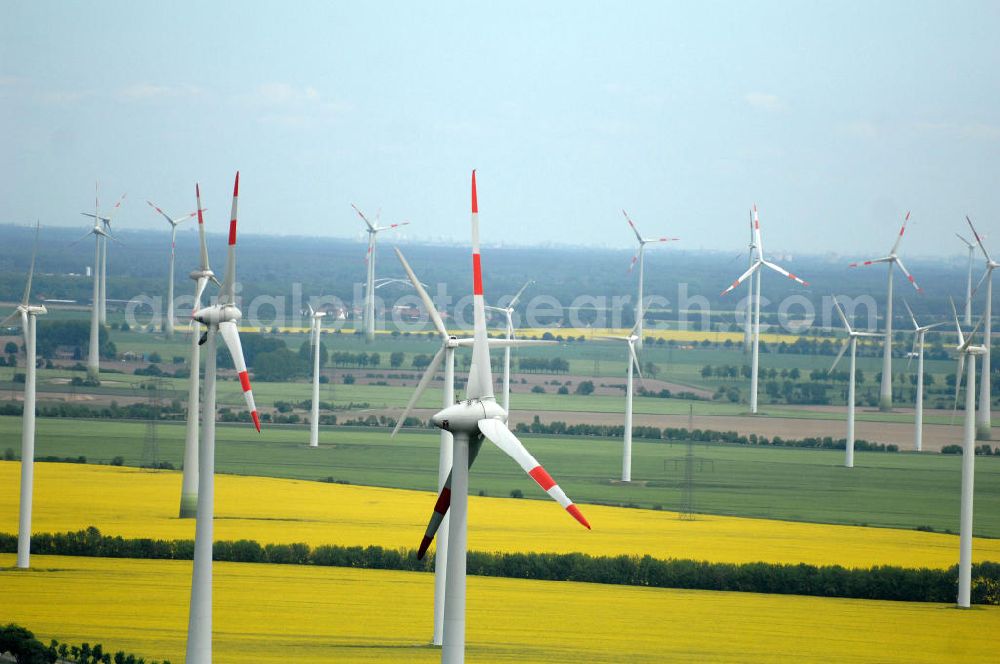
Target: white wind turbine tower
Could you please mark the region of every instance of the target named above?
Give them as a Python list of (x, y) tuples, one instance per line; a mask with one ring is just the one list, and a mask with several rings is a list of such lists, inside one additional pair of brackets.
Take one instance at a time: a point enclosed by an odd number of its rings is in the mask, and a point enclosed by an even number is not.
[(95, 261), (94, 272), (100, 274), (99, 287), (99, 321), (103, 326), (107, 321), (107, 308), (106, 304), (107, 262), (108, 246), (107, 239), (110, 235), (112, 219), (119, 209), (126, 196), (124, 193), (115, 204), (107, 216), (101, 215), (99, 207), (99, 199), (96, 194), (98, 186), (95, 182), (95, 214), (85, 212), (80, 214), (93, 218), (100, 223), (103, 229), (107, 234), (104, 239), (99, 241), (98, 259)]
[[(473, 346), (475, 338), (460, 338), (449, 334), (433, 302), (400, 250), (396, 247), (395, 251), (412, 285), (417, 292), (442, 340), (442, 346), (429, 363), (414, 392), (398, 419), (391, 436), (396, 435), (419, 398), (433, 379), (443, 361), (445, 369), (443, 389), (443, 407), (447, 408), (455, 404), (455, 352), (457, 348), (468, 348)], [(443, 527), (435, 556), (435, 593), (433, 645), (441, 645), (443, 641), (443, 625), (445, 608), (449, 520), (445, 513), (444, 520), (438, 525)], [(439, 453), (438, 490), (443, 490), (451, 472), (454, 440), (451, 433), (442, 427)], [(553, 344), (555, 341), (514, 339), (508, 340), (488, 339), (489, 348)]]
[(972, 316), (971, 305), (973, 286), (972, 288), (973, 270), (973, 266), (974, 252), (976, 247), (975, 243), (970, 242), (959, 233), (954, 234), (966, 245), (968, 252), (967, 285), (964, 312), (964, 322), (967, 326), (972, 324)]
[(639, 338), (637, 346), (641, 351), (643, 343), (643, 322), (641, 317), (644, 311), (643, 297), (644, 277), (644, 249), (647, 244), (662, 243), (679, 240), (679, 238), (672, 237), (644, 238), (640, 233), (626, 211), (622, 210), (623, 214), (636, 237), (639, 247), (636, 255), (631, 260), (630, 271), (638, 262), (638, 295), (635, 307), (636, 321), (633, 330)]
[(908, 303), (904, 299), (904, 303), (914, 328), (914, 349), (910, 355), (916, 355), (918, 360), (915, 411), (915, 436), (914, 447), (915, 451), (922, 451), (923, 398), (924, 352), (924, 345), (926, 332), (940, 325), (939, 323), (923, 326), (919, 326)]
[(845, 449), (845, 467), (854, 468), (855, 418), (856, 351), (858, 338), (865, 337), (881, 337), (880, 333), (856, 331), (852, 328), (838, 301), (834, 297), (834, 304), (849, 336), (836, 357), (829, 371), (833, 371), (849, 346), (850, 349), (850, 366), (848, 384), (847, 411), (847, 433)]
[(451, 512), (448, 543), (446, 596), (443, 641), (441, 660), (444, 664), (460, 664), (464, 662), (465, 634), (468, 479), (470, 466), (481, 447), (484, 438), (489, 440), (518, 463), (541, 487), (583, 525), (590, 527), (580, 511), (506, 425), (507, 413), (496, 401), (494, 394), (486, 326), (479, 244), (478, 208), (475, 172), (473, 170), (471, 208), (474, 311), (474, 338), (466, 401), (451, 405), (434, 415), (431, 422), (436, 426), (451, 432), (453, 437), (453, 468), (439, 495), (429, 524), (417, 554), (422, 559), (449, 507)]
[(979, 409), (976, 422), (977, 438), (981, 440), (991, 440), (991, 393), (990, 384), (991, 362), (990, 354), (991, 344), (992, 274), (1000, 264), (992, 260), (970, 219), (966, 217), (978, 245), (983, 253), (986, 265), (984, 274), (974, 291), (979, 289), (985, 280), (986, 286), (986, 298), (984, 318), (984, 346), (986, 350), (982, 359)]
[[(196, 320), (191, 320), (191, 345), (189, 362), (190, 372), (188, 390), (186, 433), (183, 462), (182, 489), (179, 518), (195, 518), (197, 513), (199, 480), (198, 466), (199, 448), (200, 399), (199, 395), (200, 375), (200, 336)], [(203, 212), (200, 199), (200, 186), (196, 183), (197, 212), (200, 250), (200, 260), (198, 268), (188, 275), (196, 284), (192, 309), (192, 313), (202, 309), (202, 296), (209, 281), (219, 283), (210, 267), (207, 249)]]
[(38, 225), (36, 224), (35, 246), (32, 257), (27, 282), (22, 300), (15, 310), (0, 323), (0, 328), (16, 317), (19, 317), (25, 344), (26, 363), (22, 421), (21, 465), (18, 537), (16, 567), (27, 570), (30, 566), (30, 546), (33, 488), (35, 430), (36, 374), (36, 317), (47, 313), (45, 305), (35, 306), (30, 304), (30, 295), (38, 243)]
[[(516, 306), (525, 290), (535, 282), (529, 279), (508, 303), (506, 307), (501, 307), (485, 306), (486, 310), (504, 314), (506, 323), (506, 340), (514, 340), (514, 335), (513, 316)], [(511, 373), (510, 369), (511, 353), (511, 347), (507, 346), (504, 350), (503, 397), (503, 408), (509, 412), (510, 408), (510, 381)]]
[(318, 448), (319, 418), (319, 391), (321, 327), (322, 319), (327, 313), (314, 310), (311, 305), (307, 305), (310, 319), (310, 340), (313, 347), (313, 372), (312, 395), (310, 425), (310, 447)]
[(174, 330), (174, 275), (175, 253), (176, 238), (177, 226), (181, 223), (198, 215), (197, 211), (182, 216), (177, 218), (172, 218), (168, 215), (160, 208), (147, 199), (147, 204), (163, 217), (164, 217), (171, 227), (171, 240), (168, 279), (167, 309), (165, 327), (165, 333), (168, 338), (173, 336)]
[(640, 380), (642, 380), (642, 373), (638, 358), (634, 350), (639, 338), (634, 327), (628, 336), (601, 336), (597, 338), (626, 342), (627, 348), (626, 360), (627, 364), (626, 397), (626, 403), (623, 444), (622, 482), (631, 482), (632, 439), (633, 393), (633, 369), (638, 372)]
[(201, 337), (206, 346), (205, 393), (199, 464), (199, 490), (188, 633), (185, 662), (189, 664), (212, 664), (212, 567), (214, 496), (215, 429), (217, 334), (221, 335), (232, 357), (255, 428), (260, 432), (260, 420), (255, 406), (237, 327), (242, 315), (236, 304), (235, 292), (236, 276), (236, 258), (235, 254), (239, 176), (237, 171), (234, 188), (226, 269), (217, 304), (203, 307), (193, 313), (192, 318), (208, 328)]
[(951, 301), (958, 339), (956, 350), (958, 357), (955, 401), (956, 407), (961, 386), (963, 367), (968, 357), (966, 380), (966, 394), (962, 454), (960, 528), (959, 584), (957, 604), (960, 608), (969, 608), (971, 596), (972, 537), (973, 517), (975, 445), (975, 360), (977, 355), (986, 355), (989, 351), (983, 346), (973, 346), (972, 341), (982, 322), (982, 318), (966, 339), (963, 335), (953, 301)]
[(749, 269), (738, 278), (727, 288), (721, 294), (725, 295), (736, 288), (749, 277), (755, 276), (756, 286), (756, 292), (753, 297), (754, 316), (753, 329), (753, 342), (751, 364), (750, 407), (752, 415), (758, 413), (758, 380), (759, 358), (760, 324), (760, 307), (762, 267), (766, 267), (804, 286), (809, 286), (807, 282), (774, 263), (764, 259), (759, 220), (757, 209), (755, 204), (753, 210), (753, 228), (757, 253), (757, 257), (753, 260)]
[(352, 204), (352, 207), (365, 223), (368, 236), (368, 244), (366, 256), (367, 275), (364, 308), (364, 333), (366, 342), (374, 341), (374, 327), (375, 305), (374, 301), (375, 279), (375, 254), (377, 234), (382, 231), (395, 229), (409, 224), (409, 222), (394, 223), (387, 226), (379, 226), (380, 212), (376, 213), (375, 222), (370, 221), (366, 216), (356, 205)]
[(893, 304), (893, 267), (897, 264), (917, 291), (922, 292), (912, 276), (906, 269), (896, 252), (902, 240), (910, 214), (909, 210), (905, 216), (900, 231), (888, 255), (881, 258), (859, 262), (851, 263), (849, 267), (867, 266), (880, 263), (888, 263), (887, 292), (885, 324), (885, 336), (880, 394), (880, 410), (887, 411), (892, 410), (892, 344)]

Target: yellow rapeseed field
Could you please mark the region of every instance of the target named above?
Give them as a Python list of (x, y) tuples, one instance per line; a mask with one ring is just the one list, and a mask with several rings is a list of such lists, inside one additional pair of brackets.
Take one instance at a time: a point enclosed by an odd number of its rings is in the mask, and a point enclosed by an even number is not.
[[(675, 661), (704, 662), (995, 662), (995, 636), (1000, 628), (1000, 607), (979, 607), (965, 611), (934, 604), (640, 588), (606, 585), (469, 577), (467, 662), (531, 662), (632, 663)], [(440, 652), (426, 645), (431, 631), (433, 579), (429, 574), (300, 566), (215, 563), (214, 662), (234, 662), (437, 662)], [(0, 587), (4, 598), (2, 618), (27, 626), (43, 639), (104, 644), (104, 648), (130, 650), (147, 658), (183, 660), (191, 570), (190, 562), (35, 556), (33, 571), (13, 571), (14, 555), (0, 555)]]
[[(469, 544), (471, 550), (504, 551), (582, 552), (596, 555), (647, 554), (660, 558), (683, 558), (721, 562), (773, 562), (827, 564), (861, 567), (883, 564), (943, 568), (957, 563), (958, 543), (956, 536), (935, 533), (702, 515), (696, 521), (681, 521), (675, 513), (585, 505), (583, 509), (594, 528), (587, 532), (551, 501), (471, 497), (470, 501)], [(295, 542), (417, 548), (435, 499), (431, 493), (294, 480), (221, 475), (216, 478), (216, 539), (255, 539), (263, 544)], [(167, 539), (194, 538), (194, 521), (177, 519), (181, 473), (88, 465), (41, 463), (36, 465), (34, 525), (35, 532), (60, 532), (95, 525), (106, 534)], [(0, 462), (0, 532), (17, 532), (19, 469), (18, 462)], [(1000, 561), (1000, 540), (975, 539), (974, 559)]]

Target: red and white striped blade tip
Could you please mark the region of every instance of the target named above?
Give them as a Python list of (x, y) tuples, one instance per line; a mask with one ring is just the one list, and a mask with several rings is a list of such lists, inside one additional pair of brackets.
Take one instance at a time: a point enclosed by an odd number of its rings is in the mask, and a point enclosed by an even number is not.
[(478, 213), (477, 187), (476, 184), (476, 171), (474, 168), (472, 172), (471, 195), (471, 209), (472, 213)]
[(421, 543), (418, 549), (417, 556), (418, 560), (422, 560), (424, 557), (428, 548), (433, 540), (432, 538), (425, 535), (422, 539)]
[(239, 178), (240, 174), (238, 170), (236, 173), (233, 193), (234, 197), (238, 196), (239, 180)]
[(255, 411), (251, 411), (251, 416), (256, 429), (259, 434), (261, 431), (260, 420), (259, 416), (258, 411), (254, 410)]
[(570, 504), (565, 510), (572, 516), (580, 523), (589, 530), (592, 530), (591, 526), (587, 520), (582, 514), (578, 507), (574, 504)]

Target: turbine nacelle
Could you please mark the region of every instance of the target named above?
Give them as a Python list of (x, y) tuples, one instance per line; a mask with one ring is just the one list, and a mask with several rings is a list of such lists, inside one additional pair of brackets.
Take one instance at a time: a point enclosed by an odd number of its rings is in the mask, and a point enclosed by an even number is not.
[(242, 318), (242, 313), (239, 308), (231, 304), (218, 304), (204, 307), (192, 313), (192, 319), (205, 325), (216, 325), (226, 322), (239, 322)]
[(507, 412), (493, 399), (471, 399), (453, 405), (440, 411), (431, 417), (431, 421), (434, 426), (450, 432), (463, 432), (472, 435), (479, 433), (479, 421), (485, 419), (494, 419), (505, 423), (507, 419)]
[(216, 279), (214, 272), (210, 269), (200, 270), (202, 269), (192, 270), (189, 274), (189, 278), (195, 281), (204, 278), (214, 282)]

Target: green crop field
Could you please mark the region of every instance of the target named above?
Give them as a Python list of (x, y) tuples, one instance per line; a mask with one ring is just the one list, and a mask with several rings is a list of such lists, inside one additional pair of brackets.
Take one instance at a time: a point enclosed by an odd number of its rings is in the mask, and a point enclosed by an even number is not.
[[(701, 445), (694, 447), (693, 503), (696, 511), (781, 519), (908, 528), (922, 526), (957, 532), (960, 457), (950, 455), (860, 452), (853, 472), (842, 468), (843, 452), (834, 451)], [(217, 469), (224, 473), (318, 479), (329, 477), (358, 484), (431, 490), (436, 486), (438, 433), (405, 432), (393, 439), (382, 429), (322, 428), (320, 449), (309, 449), (304, 427), (270, 426), (258, 435), (247, 425), (218, 426)], [(612, 480), (620, 475), (621, 441), (598, 438), (523, 436), (529, 448), (576, 501), (678, 509), (682, 503), (685, 444), (636, 441), (633, 446), (633, 484), (626, 486)], [(85, 456), (94, 463), (122, 456), (128, 465), (140, 465), (148, 427), (142, 422), (43, 419), (39, 420), (36, 456)], [(511, 461), (487, 444), (471, 475), (470, 491), (504, 497), (517, 488), (527, 497), (544, 499), (540, 491)], [(975, 531), (978, 536), (1000, 537), (1000, 457), (977, 458)], [(184, 426), (162, 423), (156, 426), (159, 459), (181, 465)], [(20, 418), (0, 417), (0, 448), (19, 449)]]

